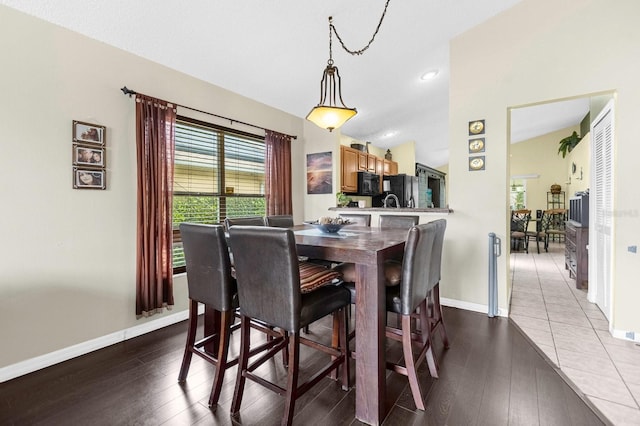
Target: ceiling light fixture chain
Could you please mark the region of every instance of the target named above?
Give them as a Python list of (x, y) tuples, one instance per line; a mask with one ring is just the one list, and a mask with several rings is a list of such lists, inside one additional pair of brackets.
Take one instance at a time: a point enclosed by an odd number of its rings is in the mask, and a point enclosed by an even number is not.
[(366, 46), (361, 49), (357, 50), (351, 50), (347, 47), (338, 33), (335, 27), (332, 22), (332, 17), (329, 17), (330, 37), (330, 60), (331, 58), (331, 32), (335, 33), (335, 34), (341, 45), (344, 50), (352, 55), (361, 55), (370, 47), (374, 40), (381, 27), (383, 21), (386, 14), (387, 10), (390, 0), (387, 0), (382, 14), (377, 26), (370, 40)]

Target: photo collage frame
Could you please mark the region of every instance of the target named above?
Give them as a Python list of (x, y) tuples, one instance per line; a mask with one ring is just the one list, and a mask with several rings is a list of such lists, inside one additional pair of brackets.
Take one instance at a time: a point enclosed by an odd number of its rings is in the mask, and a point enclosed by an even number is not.
[(72, 127), (72, 151), (73, 189), (106, 189), (106, 127), (101, 125), (73, 120)]

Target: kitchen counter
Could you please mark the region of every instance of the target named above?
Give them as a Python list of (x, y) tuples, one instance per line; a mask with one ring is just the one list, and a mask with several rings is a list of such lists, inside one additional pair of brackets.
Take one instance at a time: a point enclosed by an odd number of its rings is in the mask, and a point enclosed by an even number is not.
[(389, 207), (385, 208), (381, 207), (366, 207), (362, 208), (356, 207), (330, 207), (328, 211), (335, 211), (345, 213), (350, 213), (354, 214), (371, 212), (379, 214), (418, 214), (433, 213), (446, 214), (453, 213), (453, 210), (449, 208), (401, 208)]

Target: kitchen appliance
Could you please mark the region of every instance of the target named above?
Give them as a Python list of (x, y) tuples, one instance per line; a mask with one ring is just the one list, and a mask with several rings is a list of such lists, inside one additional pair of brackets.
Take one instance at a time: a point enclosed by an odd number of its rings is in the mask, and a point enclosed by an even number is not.
[(374, 173), (364, 172), (358, 172), (357, 175), (358, 184), (358, 188), (357, 195), (364, 196), (375, 196), (380, 194), (380, 175)]
[(418, 201), (419, 191), (418, 177), (404, 174), (398, 174), (400, 175), (389, 176), (385, 176), (384, 180), (389, 182), (389, 191), (381, 195), (394, 194), (398, 199), (399, 207), (408, 208), (415, 208)]

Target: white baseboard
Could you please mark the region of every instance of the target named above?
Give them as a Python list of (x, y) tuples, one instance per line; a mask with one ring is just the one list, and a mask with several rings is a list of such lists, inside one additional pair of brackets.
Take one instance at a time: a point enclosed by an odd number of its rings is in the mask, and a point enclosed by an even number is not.
[[(154, 320), (100, 337), (39, 356), (4, 367), (0, 369), (0, 383), (7, 381), (12, 379), (50, 366), (91, 352), (159, 329), (179, 322), (188, 319), (188, 310), (160, 317)], [(204, 307), (200, 304), (200, 313)]]
[[(451, 307), (488, 314), (488, 306), (486, 305), (478, 304), (452, 299), (445, 298), (441, 298), (441, 305)], [(508, 317), (508, 309), (498, 308), (498, 316), (503, 317)]]

